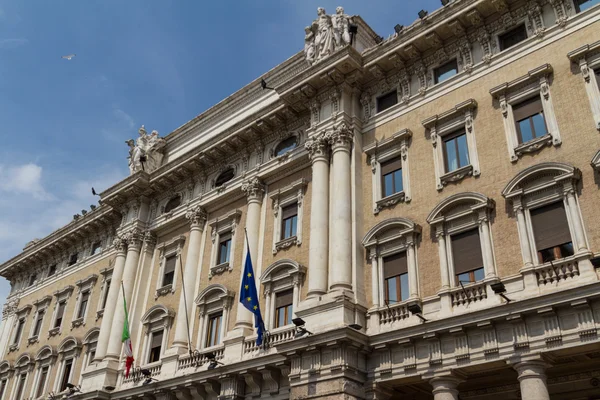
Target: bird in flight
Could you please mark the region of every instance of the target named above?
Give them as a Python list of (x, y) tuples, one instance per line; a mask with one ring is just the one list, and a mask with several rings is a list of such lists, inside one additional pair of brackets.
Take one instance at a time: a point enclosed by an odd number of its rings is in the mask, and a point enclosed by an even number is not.
[(68, 54), (70, 55), (65, 55), (61, 57), (63, 59), (70, 60), (76, 56), (76, 54)]

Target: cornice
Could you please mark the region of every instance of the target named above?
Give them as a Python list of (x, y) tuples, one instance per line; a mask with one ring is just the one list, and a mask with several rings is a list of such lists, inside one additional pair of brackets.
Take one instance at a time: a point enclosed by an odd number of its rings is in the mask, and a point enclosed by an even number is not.
[(587, 44), (568, 53), (567, 56), (572, 62), (579, 62), (579, 60), (587, 58), (590, 55), (595, 54), (600, 51), (600, 40), (590, 44)]
[(544, 64), (527, 72), (528, 73), (509, 82), (506, 82), (491, 89), (490, 90), (490, 94), (494, 97), (498, 97), (517, 88), (528, 84), (533, 82), (541, 77), (551, 75), (553, 71), (552, 65), (548, 64)]

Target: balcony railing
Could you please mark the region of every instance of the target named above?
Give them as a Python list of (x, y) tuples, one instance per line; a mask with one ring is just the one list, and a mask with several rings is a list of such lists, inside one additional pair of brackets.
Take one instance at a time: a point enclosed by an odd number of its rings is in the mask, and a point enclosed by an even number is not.
[(122, 372), (123, 374), (123, 379), (122, 383), (126, 384), (139, 381), (146, 378), (141, 372), (142, 369), (148, 369), (150, 372), (150, 377), (155, 378), (153, 377), (159, 376), (161, 372), (162, 362), (158, 360), (158, 362), (146, 365), (141, 367), (133, 368), (130, 372), (129, 378), (128, 376), (126, 379), (124, 375), (125, 373), (124, 369)]
[(380, 324), (389, 324), (406, 319), (410, 317), (410, 313), (408, 310), (408, 304), (402, 303), (397, 304), (392, 304), (383, 308), (379, 310), (380, 318)]
[(471, 303), (481, 301), (487, 298), (486, 283), (482, 282), (477, 282), (464, 286), (460, 286), (456, 288), (452, 289), (451, 297), (453, 306), (467, 305)]
[(579, 272), (578, 261), (571, 258), (559, 260), (539, 266), (535, 268), (536, 275), (539, 286), (556, 283), (579, 276)]
[(184, 370), (190, 368), (196, 368), (201, 366), (210, 361), (206, 356), (206, 354), (210, 353), (214, 354), (217, 361), (223, 359), (224, 355), (224, 347), (220, 346), (222, 347), (215, 349), (205, 349), (204, 352), (196, 352), (190, 355), (181, 356), (178, 360), (177, 365), (177, 371)]
[[(295, 327), (293, 326), (286, 327), (280, 328), (270, 332), (264, 338), (262, 347), (268, 349), (280, 343), (286, 342), (294, 339), (295, 331)], [(261, 349), (256, 344), (256, 335), (251, 337), (245, 338), (244, 343), (244, 356), (253, 355)]]

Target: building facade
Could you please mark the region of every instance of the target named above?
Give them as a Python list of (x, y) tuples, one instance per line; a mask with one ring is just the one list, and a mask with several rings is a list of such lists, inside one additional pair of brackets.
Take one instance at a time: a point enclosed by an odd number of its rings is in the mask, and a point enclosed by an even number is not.
[[(0, 266), (0, 274), (10, 280), (13, 288), (3, 309), (0, 348), (0, 400), (58, 397), (121, 399), (141, 398), (216, 399), (522, 399), (600, 399), (600, 223), (596, 217), (600, 204), (600, 3), (596, 0), (453, 0), (385, 39), (377, 35), (359, 16), (348, 16), (340, 6), (333, 15), (319, 8), (316, 20), (305, 28), (305, 49), (164, 138), (141, 127), (138, 139), (129, 141), (131, 175), (102, 193), (100, 205), (75, 216), (72, 222), (43, 239), (31, 241), (20, 254)], [(262, 346), (257, 346), (253, 315), (240, 304), (239, 293), (247, 250), (251, 254), (267, 335)], [(126, 301), (135, 367), (126, 378), (123, 343)]]

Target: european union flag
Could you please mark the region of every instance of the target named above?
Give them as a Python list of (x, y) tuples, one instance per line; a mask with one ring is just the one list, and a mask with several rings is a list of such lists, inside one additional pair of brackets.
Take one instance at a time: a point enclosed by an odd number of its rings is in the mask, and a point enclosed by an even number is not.
[(248, 249), (245, 264), (243, 278), (241, 283), (240, 296), (240, 302), (255, 315), (255, 326), (257, 329), (257, 336), (256, 345), (261, 347), (262, 343), (264, 330), (264, 324), (260, 309), (258, 294), (251, 258), (249, 246), (247, 246)]

